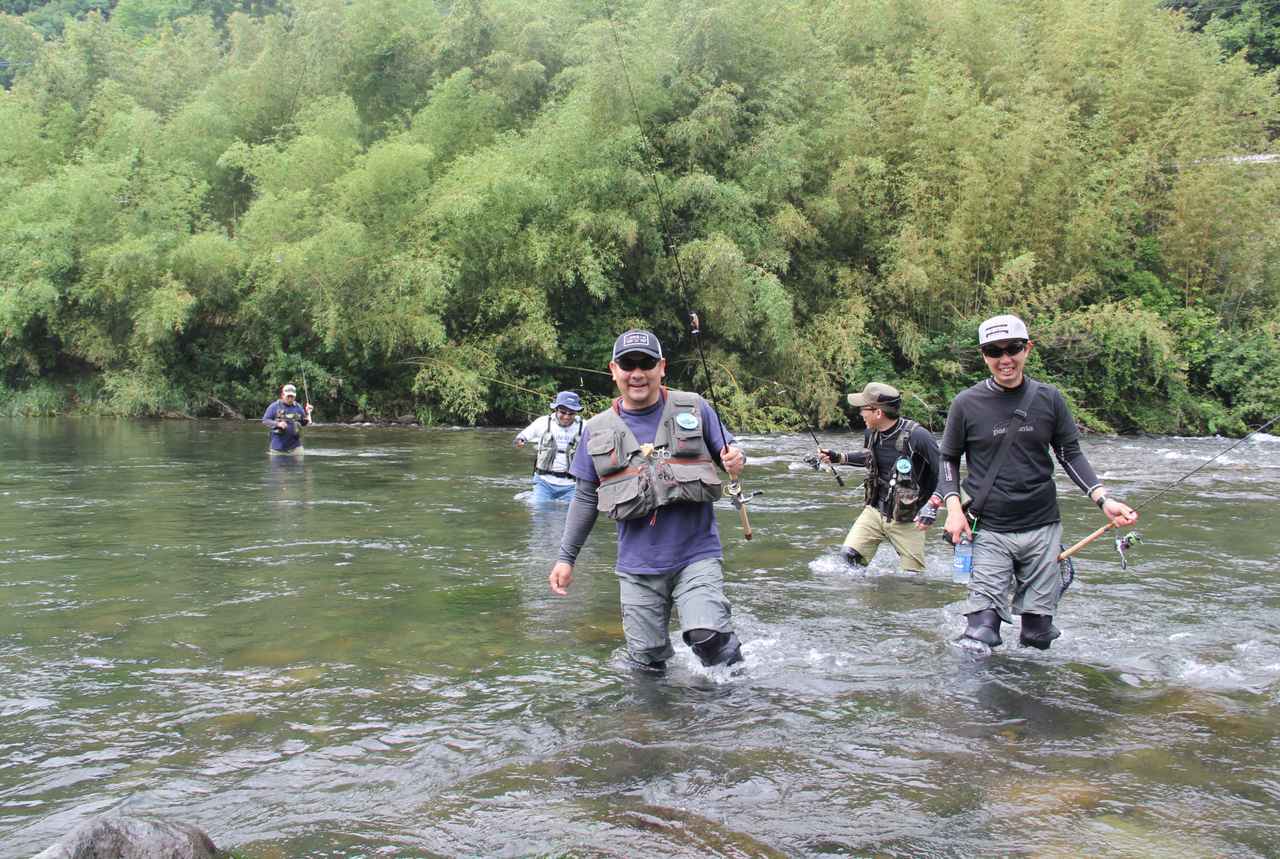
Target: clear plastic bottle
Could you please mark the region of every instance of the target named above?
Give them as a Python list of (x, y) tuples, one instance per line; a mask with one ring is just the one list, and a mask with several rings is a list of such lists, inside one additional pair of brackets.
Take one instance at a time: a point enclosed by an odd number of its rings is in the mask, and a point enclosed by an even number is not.
[(968, 538), (962, 538), (961, 542), (955, 545), (952, 563), (952, 578), (954, 583), (966, 584), (970, 581), (973, 561), (973, 544)]

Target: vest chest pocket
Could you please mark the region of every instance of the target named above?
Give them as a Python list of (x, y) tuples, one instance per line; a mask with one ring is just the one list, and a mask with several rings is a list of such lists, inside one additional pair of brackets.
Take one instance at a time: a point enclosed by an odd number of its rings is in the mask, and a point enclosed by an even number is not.
[(670, 447), (670, 452), (673, 457), (691, 457), (705, 453), (705, 445), (700, 424), (690, 429), (686, 429), (677, 425), (672, 428)]
[(657, 470), (657, 480), (660, 493), (666, 503), (694, 503), (713, 502), (722, 497), (722, 483), (713, 463), (706, 461), (682, 462), (677, 459), (672, 458), (664, 460)]
[(652, 483), (652, 469), (642, 466), (623, 470), (610, 477), (603, 480), (598, 487), (598, 509), (611, 519), (619, 521), (643, 517), (653, 512), (657, 506)]

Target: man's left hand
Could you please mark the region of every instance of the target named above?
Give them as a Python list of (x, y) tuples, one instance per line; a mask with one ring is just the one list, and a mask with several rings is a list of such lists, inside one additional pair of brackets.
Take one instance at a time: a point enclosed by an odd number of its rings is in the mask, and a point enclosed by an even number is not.
[(730, 445), (721, 451), (721, 463), (725, 471), (729, 473), (732, 478), (737, 479), (745, 465), (746, 459), (745, 455), (741, 449), (735, 445)]
[(1138, 519), (1138, 513), (1126, 504), (1116, 499), (1107, 498), (1102, 506), (1102, 511), (1115, 527), (1123, 527), (1135, 524)]

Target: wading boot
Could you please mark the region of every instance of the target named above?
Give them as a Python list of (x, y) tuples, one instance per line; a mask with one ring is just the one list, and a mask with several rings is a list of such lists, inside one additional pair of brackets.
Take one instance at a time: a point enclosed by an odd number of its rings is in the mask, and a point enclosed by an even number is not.
[(848, 547), (842, 547), (841, 554), (846, 563), (853, 567), (858, 568), (866, 567), (868, 564), (867, 560), (857, 551)]
[(1021, 627), (1019, 639), (1019, 645), (1027, 647), (1031, 647), (1042, 650), (1048, 650), (1052, 642), (1061, 635), (1061, 631), (1052, 624), (1052, 615), (1024, 613), (1021, 617)]
[(695, 629), (686, 633), (685, 637), (693, 652), (706, 668), (718, 665), (730, 666), (743, 661), (739, 639), (734, 632), (727, 633), (704, 629)]
[(965, 615), (968, 619), (968, 625), (964, 632), (962, 637), (972, 639), (993, 648), (1000, 645), (1002, 641), (999, 631), (1001, 620), (998, 612), (992, 608)]

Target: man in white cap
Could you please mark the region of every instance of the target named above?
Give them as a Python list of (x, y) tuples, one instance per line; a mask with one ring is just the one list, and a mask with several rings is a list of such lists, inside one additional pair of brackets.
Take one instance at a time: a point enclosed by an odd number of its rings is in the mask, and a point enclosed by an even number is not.
[(552, 592), (565, 596), (572, 581), (574, 565), (600, 511), (618, 522), (617, 576), (619, 580), (623, 630), (631, 663), (643, 671), (662, 672), (674, 651), (668, 634), (672, 610), (678, 611), (683, 639), (704, 666), (731, 665), (742, 661), (740, 642), (731, 620), (731, 607), (723, 591), (723, 551), (717, 530), (714, 503), (722, 494), (717, 465), (736, 478), (746, 458), (709, 403), (697, 394), (668, 389), (662, 383), (667, 363), (658, 338), (650, 331), (630, 330), (616, 338), (609, 368), (620, 394), (610, 408), (588, 420), (570, 472), (576, 479), (576, 491), (567, 516), (558, 559), (548, 576)]
[(824, 462), (865, 466), (868, 473), (864, 485), (864, 506), (845, 539), (843, 549), (844, 558), (853, 566), (867, 566), (883, 539), (887, 539), (898, 553), (902, 572), (925, 571), (925, 531), (933, 523), (940, 500), (934, 496), (939, 474), (939, 447), (932, 434), (915, 421), (900, 416), (903, 398), (897, 389), (887, 384), (871, 382), (861, 392), (848, 394), (848, 403), (858, 408), (866, 427), (862, 449), (842, 453), (834, 450), (821, 450), (819, 458)]
[(514, 439), (514, 446), (521, 449), (529, 442), (538, 441), (533, 479), (533, 503), (540, 504), (562, 500), (568, 503), (577, 483), (569, 472), (582, 432), (583, 422), (580, 416), (583, 407), (579, 395), (571, 390), (558, 393), (551, 405), (551, 413), (537, 418)]
[[(968, 623), (962, 637), (993, 647), (1001, 644), (1000, 623), (1012, 623), (1012, 614), (1021, 615), (1019, 644), (1045, 650), (1061, 633), (1051, 622), (1069, 581), (1060, 570), (1061, 524), (1053, 473), (1054, 456), (1070, 478), (1116, 526), (1131, 525), (1138, 516), (1129, 506), (1109, 495), (1080, 448), (1077, 426), (1059, 389), (1026, 376), (1023, 369), (1034, 345), (1022, 320), (1010, 314), (988, 318), (979, 327), (979, 348), (991, 376), (959, 393), (951, 404), (941, 445), (942, 473), (939, 488), (948, 512), (944, 528), (952, 542), (973, 541), (973, 561), (966, 612)], [(967, 511), (962, 507), (959, 466), (962, 455), (969, 469), (962, 486), (971, 500)]]
[(262, 423), (271, 428), (269, 453), (273, 455), (296, 455), (303, 453), (300, 428), (311, 423), (312, 405), (308, 403), (303, 407), (296, 403), (296, 387), (290, 383), (281, 388), (280, 397), (268, 407), (262, 418)]

